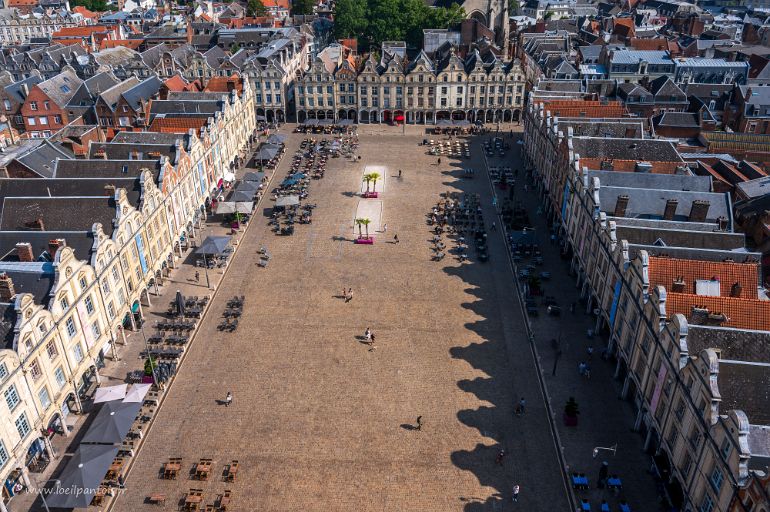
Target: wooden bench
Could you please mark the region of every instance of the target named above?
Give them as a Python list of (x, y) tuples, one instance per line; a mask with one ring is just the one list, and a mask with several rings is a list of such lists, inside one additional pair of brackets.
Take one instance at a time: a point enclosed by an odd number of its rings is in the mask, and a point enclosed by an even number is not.
[(239, 463), (237, 460), (233, 460), (225, 469), (225, 481), (230, 482), (234, 482), (237, 476), (238, 471), (239, 467)]
[(219, 496), (218, 503), (218, 507), (220, 511), (225, 512), (227, 511), (227, 509), (231, 502), (231, 490), (225, 490), (223, 494)]

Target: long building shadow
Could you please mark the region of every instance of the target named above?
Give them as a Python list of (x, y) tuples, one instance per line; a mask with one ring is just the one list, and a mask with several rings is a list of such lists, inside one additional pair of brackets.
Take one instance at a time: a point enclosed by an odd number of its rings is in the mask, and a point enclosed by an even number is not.
[[(569, 504), (563, 483), (559, 460), (548, 423), (549, 410), (540, 390), (536, 365), (531, 349), (503, 237), (498, 231), (492, 229), (492, 221), (500, 228), (479, 143), (479, 137), (468, 137), (472, 145), (472, 159), (442, 159), (446, 191), (465, 197), (478, 195), (487, 236), (489, 262), (480, 261), (471, 241), (467, 251), (469, 259), (459, 265), (456, 254), (449, 250), (442, 270), (449, 275), (464, 280), (467, 295), (473, 298), (462, 306), (473, 312), (479, 319), (465, 324), (474, 341), (461, 341), (448, 352), (452, 358), (466, 362), (484, 376), (457, 382), (458, 389), (475, 396), (480, 403), (477, 408), (458, 410), (457, 419), (464, 425), (477, 430), (484, 440), (473, 448), (454, 451), (450, 456), (455, 466), (474, 475), (482, 487), (477, 496), (459, 497), (465, 511), (513, 510), (544, 511), (568, 510)], [(519, 503), (512, 504), (512, 489), (514, 484), (520, 485)], [(458, 235), (444, 235), (448, 249), (452, 249)], [(526, 400), (525, 413), (518, 415), (515, 409), (522, 397)], [(500, 450), (505, 450), (505, 455), (499, 460)]]

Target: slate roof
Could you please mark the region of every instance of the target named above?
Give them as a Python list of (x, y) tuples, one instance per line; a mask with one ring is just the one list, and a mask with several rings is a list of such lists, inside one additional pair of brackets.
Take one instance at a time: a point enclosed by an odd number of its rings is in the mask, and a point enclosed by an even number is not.
[(60, 107), (64, 108), (83, 82), (74, 72), (67, 70), (37, 85), (50, 99)]
[(667, 174), (617, 172), (600, 170), (588, 170), (589, 178), (598, 177), (602, 186), (667, 190), (675, 190), (699, 192), (711, 192), (711, 179), (706, 176), (699, 176), (680, 174), (671, 175)]
[(653, 117), (652, 122), (654, 126), (685, 128), (700, 128), (698, 117), (697, 113), (685, 112), (664, 112)]
[(0, 230), (22, 230), (29, 229), (29, 225), (42, 218), (45, 229), (57, 231), (65, 231), (72, 230), (79, 231), (90, 230), (93, 224), (97, 222), (102, 223), (105, 233), (110, 237), (113, 231), (113, 220), (116, 216), (116, 205), (113, 198), (103, 197), (6, 197), (3, 202), (0, 217)]
[(705, 349), (710, 348), (719, 350), (721, 359), (755, 362), (765, 362), (770, 361), (770, 333), (705, 326), (692, 325), (688, 327), (687, 343), (690, 354), (696, 354)]
[(136, 86), (139, 82), (138, 78), (132, 76), (125, 80), (120, 82), (101, 93), (99, 96), (106, 105), (113, 111), (122, 93)]
[(668, 100), (669, 97), (676, 97), (684, 102), (687, 96), (671, 79), (670, 77), (663, 75), (650, 82), (649, 90), (655, 95), (656, 99), (662, 98), (664, 100)]
[(43, 81), (42, 77), (34, 76), (15, 82), (4, 87), (5, 92), (18, 103), (20, 104), (24, 102), (26, 98), (22, 90), (22, 86), (26, 84), (29, 89)]
[(636, 64), (644, 60), (650, 64), (669, 64), (673, 66), (674, 62), (670, 57), (667, 51), (643, 50), (618, 50), (613, 53), (610, 60), (614, 64)]
[(770, 364), (752, 364), (739, 361), (730, 361), (720, 359), (719, 368), (718, 386), (721, 396), (720, 413), (735, 409), (741, 410), (745, 412), (751, 424), (758, 425), (770, 425)]
[(94, 159), (60, 160), (57, 165), (54, 177), (58, 179), (75, 178), (98, 178), (104, 180), (140, 176), (144, 169), (150, 170), (155, 178), (156, 184), (160, 171), (159, 160), (120, 160), (116, 159), (106, 160), (100, 158)]
[(175, 134), (167, 134), (152, 132), (127, 132), (126, 131), (118, 133), (111, 143), (128, 143), (140, 145), (145, 144), (154, 144), (175, 145), (178, 140), (185, 142), (188, 138)]
[(630, 139), (596, 138), (573, 137), (573, 151), (583, 157), (597, 157), (609, 159), (616, 159), (642, 161), (656, 161), (683, 162), (673, 144), (669, 141), (648, 139)]
[(16, 157), (16, 161), (42, 177), (47, 178), (52, 177), (58, 160), (75, 158), (72, 154), (57, 144), (54, 144), (47, 140), (30, 151), (20, 156)]
[(64, 239), (67, 246), (71, 247), (79, 260), (90, 260), (94, 240), (91, 232), (86, 230), (80, 231), (0, 231), (0, 260), (5, 261), (18, 261), (18, 256), (15, 247), (17, 243), (30, 243), (34, 255), (40, 261), (51, 261), (51, 257), (48, 251), (48, 241), (55, 239)]
[(199, 101), (191, 100), (154, 100), (150, 107), (150, 115), (165, 114), (175, 115), (188, 114), (204, 115), (209, 118), (215, 113), (222, 110), (222, 106), (221, 101), (203, 100)]
[(630, 244), (652, 246), (661, 241), (666, 245), (658, 247), (662, 251), (666, 251), (671, 247), (696, 247), (700, 249), (723, 251), (731, 251), (744, 250), (746, 240), (744, 235), (740, 233), (720, 232), (714, 231), (714, 225), (682, 222), (662, 222), (658, 220), (622, 218), (612, 217), (616, 224), (616, 235), (619, 240), (627, 240)]
[(727, 194), (697, 192), (648, 189), (617, 187), (608, 187), (602, 186), (599, 191), (601, 209), (609, 215), (613, 215), (618, 196), (629, 195), (629, 200), (624, 217), (662, 220), (667, 200), (675, 198), (678, 202), (676, 212), (673, 220), (687, 223), (693, 201), (704, 200), (710, 203), (705, 222), (710, 222), (716, 224), (717, 218), (723, 217), (730, 221), (730, 228), (732, 216), (730, 200)]
[(49, 262), (0, 262), (0, 273), (7, 273), (12, 279), (16, 293), (29, 293), (33, 295), (36, 303), (44, 305), (48, 303), (51, 290), (53, 288), (55, 277), (55, 270), (53, 264)]
[(152, 76), (129, 89), (123, 92), (122, 95), (129, 105), (135, 110), (139, 110), (143, 102), (148, 100), (157, 94), (163, 82), (156, 76)]
[(85, 179), (57, 178), (44, 180), (35, 178), (23, 179), (6, 179), (0, 180), (0, 202), (7, 197), (42, 197), (49, 196), (56, 197), (79, 196), (108, 196), (112, 195), (106, 187), (110, 186), (126, 189), (129, 198), (133, 204), (138, 204), (141, 188), (137, 177), (121, 177), (104, 177)]

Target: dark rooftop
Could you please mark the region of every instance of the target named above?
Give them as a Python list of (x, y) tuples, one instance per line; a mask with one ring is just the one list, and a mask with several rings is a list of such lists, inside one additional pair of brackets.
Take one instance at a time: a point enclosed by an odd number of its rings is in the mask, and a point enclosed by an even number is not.
[(113, 198), (98, 197), (6, 197), (3, 202), (2, 212), (0, 218), (0, 230), (18, 231), (35, 230), (34, 226), (39, 219), (43, 221), (43, 230), (62, 231), (89, 231), (95, 222), (101, 222), (106, 235), (111, 236), (113, 231), (113, 220), (116, 216), (116, 205)]

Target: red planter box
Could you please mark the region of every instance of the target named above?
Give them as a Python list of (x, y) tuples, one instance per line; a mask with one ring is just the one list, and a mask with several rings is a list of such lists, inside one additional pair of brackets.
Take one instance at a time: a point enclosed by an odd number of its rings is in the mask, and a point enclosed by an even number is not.
[(369, 193), (364, 193), (363, 196), (365, 198), (378, 198), (379, 196), (379, 192), (367, 192)]
[(363, 244), (370, 245), (374, 244), (374, 239), (375, 238), (372, 237), (368, 238), (358, 238), (353, 242), (356, 244)]

